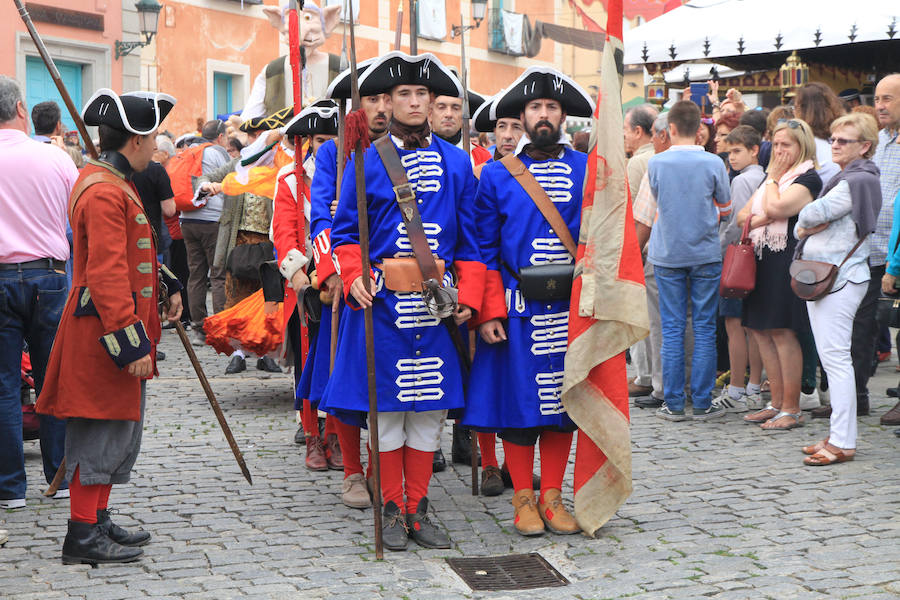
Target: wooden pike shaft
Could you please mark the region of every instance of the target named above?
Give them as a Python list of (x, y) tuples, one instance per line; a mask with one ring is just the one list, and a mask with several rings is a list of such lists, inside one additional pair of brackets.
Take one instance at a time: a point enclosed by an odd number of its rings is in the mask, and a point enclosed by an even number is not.
[(85, 148), (94, 160), (98, 157), (98, 153), (87, 131), (86, 127), (65, 86), (62, 81), (56, 65), (50, 56), (41, 38), (35, 28), (31, 18), (21, 0), (14, 0), (20, 16), (28, 31), (60, 94), (82, 138)]
[[(369, 443), (372, 453), (372, 470), (374, 481), (373, 508), (376, 559), (383, 559), (381, 479), (380, 466), (377, 395), (374, 346), (374, 327), (372, 307), (364, 308), (367, 373), (367, 383), (369, 403)], [(369, 275), (370, 271), (369, 248), (369, 230), (365, 181), (364, 152), (361, 139), (356, 145), (354, 161), (357, 199), (358, 223), (360, 238), (362, 277), (367, 289), (374, 295)], [(358, 83), (357, 60), (355, 38), (355, 28), (351, 18), (350, 30), (351, 56), (350, 60), (351, 76), (352, 104), (353, 110), (360, 110), (361, 101)]]
[(403, 22), (403, 0), (398, 1), (398, 8), (396, 24), (395, 31), (395, 42), (394, 49), (398, 51), (401, 49), (401, 45)]

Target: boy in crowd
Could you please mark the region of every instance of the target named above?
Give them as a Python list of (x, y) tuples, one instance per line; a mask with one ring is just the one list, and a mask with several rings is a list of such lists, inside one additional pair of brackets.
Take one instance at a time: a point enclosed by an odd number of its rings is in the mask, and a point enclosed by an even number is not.
[(729, 179), (722, 161), (694, 143), (700, 123), (700, 109), (692, 101), (678, 101), (669, 112), (668, 124), (672, 145), (669, 151), (653, 156), (648, 162), (648, 181), (658, 207), (658, 221), (651, 230), (648, 259), (653, 265), (658, 289), (663, 337), (661, 353), (665, 404), (656, 412), (659, 417), (676, 422), (692, 418), (685, 414), (685, 374), (684, 337), (688, 302), (690, 302), (694, 336), (691, 382), (693, 420), (708, 420), (725, 416), (723, 407), (713, 405), (711, 396), (716, 374), (716, 320), (718, 289), (721, 272), (721, 249), (718, 237), (719, 222), (731, 214)]
[[(742, 412), (763, 407), (760, 389), (762, 363), (757, 344), (752, 336), (747, 335), (741, 323), (742, 311), (742, 299), (719, 298), (719, 316), (724, 319), (727, 336), (731, 376), (730, 384), (724, 388), (720, 396), (713, 401), (714, 405), (722, 407), (726, 412)], [(719, 235), (723, 256), (726, 248), (740, 238), (742, 231), (736, 222), (735, 215), (746, 205), (765, 178), (765, 171), (758, 163), (761, 141), (761, 137), (757, 130), (747, 125), (740, 125), (729, 133), (725, 140), (728, 145), (728, 160), (732, 170), (739, 174), (731, 181), (731, 199), (732, 217), (721, 226)], [(745, 388), (743, 384), (748, 361), (750, 365), (750, 378)]]

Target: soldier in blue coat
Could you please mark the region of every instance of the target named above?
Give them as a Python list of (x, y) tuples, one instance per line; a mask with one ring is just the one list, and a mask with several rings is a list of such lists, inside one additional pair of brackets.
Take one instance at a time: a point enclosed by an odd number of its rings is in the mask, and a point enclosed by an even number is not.
[[(491, 118), (518, 112), (525, 131), (513, 153), (484, 165), (475, 202), (479, 245), (487, 270), (484, 301), (478, 318), (480, 338), (474, 359), (463, 425), (500, 433), (514, 489), (515, 527), (523, 535), (538, 535), (547, 527), (557, 533), (576, 533), (580, 529), (561, 501), (561, 488), (575, 427), (560, 400), (567, 343), (571, 273), (565, 265), (574, 265), (574, 257), (536, 203), (543, 198), (565, 225), (572, 240), (577, 240), (581, 217), (582, 193), (587, 157), (570, 146), (563, 131), (566, 115), (591, 116), (592, 100), (575, 82), (550, 68), (531, 67), (490, 104)], [(537, 504), (532, 486), (534, 445), (540, 439), (541, 495)], [(522, 184), (535, 186), (534, 199)]]
[[(371, 258), (374, 298), (365, 286), (361, 267), (356, 189), (354, 158), (348, 165), (331, 234), (333, 250), (350, 309), (342, 315), (335, 369), (326, 388), (322, 407), (341, 416), (368, 411), (367, 381), (363, 313), (360, 306), (373, 308), (382, 492), (385, 502), (384, 545), (393, 550), (405, 549), (409, 537), (424, 547), (448, 548), (450, 537), (427, 518), (427, 491), (432, 471), (432, 455), (439, 446), (441, 429), (448, 410), (464, 408), (462, 361), (445, 324), (426, 307), (421, 293), (406, 285), (395, 267), (409, 263), (412, 247), (390, 178), (376, 148), (369, 148), (364, 155)], [(429, 132), (427, 118), (433, 95), (462, 95), (460, 82), (430, 53), (413, 57), (393, 51), (370, 65), (359, 81), (361, 96), (385, 92), (390, 95), (393, 113), (389, 139), (415, 192), (415, 201), (431, 252), (447, 266), (442, 285), (458, 288), (458, 305), (453, 316), (458, 324), (466, 321), (479, 309), (483, 293), (484, 269), (476, 242), (473, 207), (476, 183), (467, 154)], [(422, 272), (416, 270), (413, 275), (421, 288)]]

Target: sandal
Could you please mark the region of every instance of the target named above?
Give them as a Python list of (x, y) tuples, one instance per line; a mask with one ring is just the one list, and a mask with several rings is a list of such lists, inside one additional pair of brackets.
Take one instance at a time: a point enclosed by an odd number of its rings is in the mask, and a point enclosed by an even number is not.
[(856, 454), (848, 455), (844, 454), (844, 452), (840, 450), (833, 452), (823, 448), (814, 454), (804, 459), (803, 463), (807, 466), (826, 466), (837, 463), (852, 461)]
[(763, 429), (767, 431), (785, 431), (800, 427), (804, 424), (801, 420), (802, 412), (794, 413), (789, 413), (781, 410), (777, 415), (766, 421), (766, 423), (773, 422), (785, 417), (790, 417), (794, 419), (794, 423), (784, 426), (761, 427)]
[(801, 452), (806, 455), (810, 456), (815, 454), (819, 452), (823, 448), (826, 446), (830, 438), (826, 437), (825, 439), (812, 445), (806, 446), (801, 448)]
[(778, 414), (780, 411), (769, 403), (765, 408), (750, 414), (743, 417), (743, 421), (750, 423), (764, 423), (772, 418), (772, 414), (767, 413), (773, 413)]

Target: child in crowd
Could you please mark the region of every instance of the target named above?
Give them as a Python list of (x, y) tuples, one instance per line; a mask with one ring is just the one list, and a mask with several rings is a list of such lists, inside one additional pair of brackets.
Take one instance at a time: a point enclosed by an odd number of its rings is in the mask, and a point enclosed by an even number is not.
[[(762, 361), (756, 341), (741, 325), (742, 309), (742, 299), (719, 298), (719, 316), (724, 319), (727, 336), (731, 376), (729, 385), (723, 389), (721, 395), (712, 402), (729, 412), (744, 412), (750, 409), (761, 409), (764, 405), (760, 392)], [(728, 149), (728, 161), (734, 173), (738, 173), (731, 183), (732, 217), (721, 226), (719, 235), (723, 256), (726, 248), (740, 238), (742, 232), (736, 221), (736, 215), (750, 199), (765, 177), (765, 172), (758, 162), (761, 140), (759, 132), (751, 126), (741, 125), (730, 132), (725, 139)], [(745, 377), (748, 361), (750, 366), (749, 383), (744, 387)]]
[[(648, 180), (653, 197), (657, 202), (658, 219), (650, 234), (648, 259), (653, 265), (658, 289), (662, 331), (662, 360), (664, 404), (657, 412), (657, 416), (672, 421), (724, 418), (726, 410), (711, 403), (716, 373), (716, 318), (719, 280), (721, 276), (721, 249), (718, 237), (719, 223), (731, 214), (729, 179), (723, 161), (695, 144), (700, 121), (700, 110), (692, 101), (678, 101), (668, 113), (668, 126), (672, 145), (669, 150), (651, 157), (648, 164)], [(685, 414), (685, 378), (684, 336), (689, 303), (691, 312), (694, 340), (690, 388), (693, 407), (693, 417)]]

